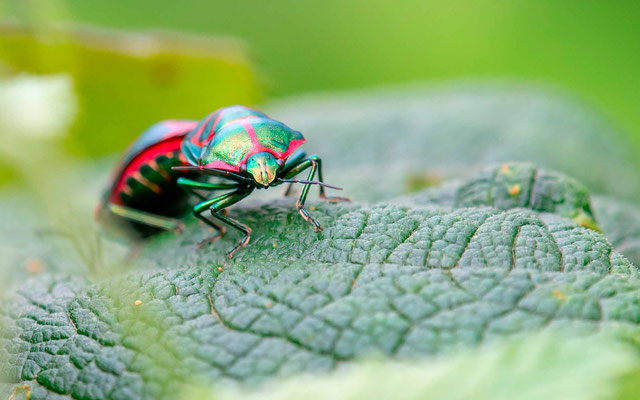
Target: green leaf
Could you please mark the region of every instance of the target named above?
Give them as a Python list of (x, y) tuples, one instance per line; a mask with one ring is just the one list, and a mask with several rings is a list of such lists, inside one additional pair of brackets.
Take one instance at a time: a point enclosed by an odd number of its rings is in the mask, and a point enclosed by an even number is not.
[(552, 212), (575, 220), (579, 218), (578, 224), (587, 220), (593, 221), (595, 217), (591, 209), (589, 192), (584, 185), (571, 178), (559, 173), (538, 168), (534, 164), (522, 163), (505, 163), (498, 166), (482, 170), (476, 173), (470, 179), (450, 183), (441, 188), (430, 189), (407, 197), (400, 201), (416, 204), (433, 204), (447, 206), (454, 208), (488, 206), (501, 210), (507, 210), (513, 208), (526, 208), (540, 212)]
[(573, 219), (578, 225), (600, 231), (600, 226), (616, 250), (622, 253), (635, 265), (640, 265), (640, 210), (637, 205), (606, 196), (597, 196), (591, 201), (586, 187), (575, 180), (558, 173), (537, 168), (531, 164), (515, 163), (506, 163), (499, 166), (480, 171), (469, 179), (452, 182), (442, 187), (425, 190), (419, 193), (402, 197), (395, 202), (402, 204), (439, 204), (453, 207), (476, 206), (489, 206), (500, 209), (506, 209), (514, 207), (526, 207), (541, 211), (552, 211)]
[[(183, 236), (165, 235), (144, 248), (138, 271), (97, 283), (46, 276), (28, 281), (11, 296), (2, 313), (2, 359), (8, 360), (1, 376), (8, 392), (17, 384), (31, 385), (34, 398), (45, 398), (53, 392), (76, 398), (119, 398), (172, 396), (190, 381), (209, 382), (225, 379), (253, 382), (272, 376), (331, 369), (338, 363), (374, 353), (403, 358), (440, 353), (510, 335), (546, 329), (591, 333), (613, 324), (634, 327), (640, 317), (636, 294), (640, 286), (640, 276), (634, 267), (612, 248), (603, 235), (561, 215), (576, 209), (587, 211), (581, 185), (561, 175), (539, 171), (531, 209), (509, 203), (501, 181), (485, 181), (474, 190), (464, 186), (469, 199), (476, 199), (486, 188), (503, 207), (452, 207), (444, 201), (418, 206), (314, 203), (313, 210), (326, 230), (316, 235), (296, 213), (293, 200), (257, 203), (232, 210), (231, 215), (254, 227), (252, 243), (227, 264), (222, 251), (238, 238), (233, 232), (204, 251), (197, 252), (193, 244), (207, 233), (196, 223)], [(513, 165), (514, 170), (526, 171), (534, 167)], [(560, 205), (549, 201), (563, 199)]]
[[(451, 150), (468, 141), (481, 150), (481, 139), (503, 125), (489, 122), (513, 114), (504, 110), (515, 100), (496, 96), (491, 104), (498, 110), (488, 116), (489, 105), (476, 115), (447, 96), (427, 101), (434, 108), (449, 98), (449, 119), (459, 122), (468, 110), (477, 129), (474, 137), (462, 136), (448, 143), (441, 120), (419, 119), (423, 101), (408, 109), (403, 99), (389, 99), (385, 124), (378, 105), (331, 110), (321, 106), (304, 110), (311, 131), (316, 128), (314, 148), (324, 158), (329, 182), (349, 183), (347, 193), (383, 202), (330, 204), (312, 201), (308, 207), (324, 226), (323, 233), (315, 234), (297, 212), (294, 199), (267, 201), (253, 196), (231, 210), (230, 215), (253, 227), (252, 242), (229, 263), (223, 252), (240, 237), (233, 230), (213, 245), (198, 252), (194, 244), (211, 233), (193, 221), (184, 235), (162, 235), (140, 249), (140, 256), (124, 273), (108, 269), (98, 272), (107, 279), (85, 276), (69, 277), (60, 273), (71, 262), (58, 258), (47, 274), (15, 282), (0, 310), (0, 391), (8, 397), (18, 386), (27, 385), (33, 398), (172, 398), (202, 384), (237, 382), (252, 383), (303, 372), (325, 371), (372, 354), (395, 359), (426, 358), (501, 340), (505, 337), (549, 330), (566, 337), (585, 336), (614, 327), (638, 337), (640, 274), (595, 227), (608, 232), (584, 185), (560, 173), (526, 164), (495, 165), (472, 177), (400, 198), (408, 174), (429, 171), (430, 157), (441, 152), (442, 174), (466, 178), (471, 168), (450, 169)], [(621, 193), (612, 178), (581, 172), (612, 193)], [(468, 164), (476, 164), (487, 159), (494, 142), (475, 155), (470, 151)], [(557, 108), (554, 102), (528, 119), (530, 127)], [(562, 150), (557, 129), (549, 139), (548, 153)], [(543, 126), (562, 126), (570, 137), (581, 129), (567, 129), (558, 115)], [(386, 135), (394, 127), (408, 134), (403, 142)], [(362, 114), (374, 119), (351, 131)], [(461, 97), (460, 104), (472, 104), (484, 96)], [(596, 127), (585, 136), (595, 141), (603, 131)], [(522, 117), (534, 102), (524, 101), (518, 109)], [(592, 126), (580, 116), (572, 120), (581, 128)], [(586, 159), (559, 160), (575, 166)], [(288, 121), (284, 109), (273, 114)], [(319, 128), (328, 129), (323, 142)], [(503, 155), (519, 153), (506, 147)], [(447, 132), (465, 132), (454, 127)], [(594, 156), (592, 166), (601, 162)]]

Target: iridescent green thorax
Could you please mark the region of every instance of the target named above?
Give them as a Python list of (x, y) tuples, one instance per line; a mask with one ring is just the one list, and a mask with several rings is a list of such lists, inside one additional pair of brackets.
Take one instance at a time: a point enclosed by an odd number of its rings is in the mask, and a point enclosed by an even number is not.
[(246, 163), (249, 157), (254, 154), (264, 152), (269, 152), (276, 158), (286, 157), (289, 149), (293, 146), (297, 147), (304, 139), (300, 133), (291, 129), (282, 123), (266, 118), (250, 116), (244, 118), (233, 120), (222, 126), (214, 135), (212, 139), (206, 146), (202, 153), (202, 165), (217, 163), (219, 168), (220, 161), (228, 165), (240, 167)]
[(281, 122), (273, 120), (260, 112), (241, 106), (232, 106), (220, 110), (208, 116), (196, 126), (183, 142), (182, 149), (187, 159), (191, 164), (206, 168), (222, 169), (227, 171), (238, 172), (245, 167), (249, 157), (255, 154), (265, 152), (269, 153), (277, 160), (286, 160), (289, 155), (305, 141), (301, 133), (290, 128)]
[(246, 164), (247, 168), (247, 173), (252, 176), (256, 183), (264, 187), (268, 187), (275, 179), (277, 175), (277, 171), (281, 164), (278, 161), (273, 155), (267, 152), (260, 152), (262, 153), (257, 153), (249, 157)]
[(202, 154), (202, 164), (206, 164), (218, 161), (222, 161), (227, 164), (232, 165), (240, 165), (254, 145), (251, 139), (242, 125), (238, 124), (231, 124), (217, 132), (205, 148)]
[(278, 121), (262, 118), (251, 119), (251, 124), (257, 140), (260, 146), (276, 153), (283, 153), (287, 152), (292, 144), (298, 141), (305, 141), (301, 133), (292, 129)]

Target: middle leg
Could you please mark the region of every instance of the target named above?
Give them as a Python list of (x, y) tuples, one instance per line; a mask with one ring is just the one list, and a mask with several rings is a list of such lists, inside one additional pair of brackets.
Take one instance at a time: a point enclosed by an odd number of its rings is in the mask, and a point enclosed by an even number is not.
[(253, 190), (253, 188), (247, 187), (240, 187), (236, 191), (224, 194), (198, 204), (194, 208), (194, 214), (200, 215), (204, 210), (209, 209), (212, 216), (220, 221), (237, 229), (243, 233), (243, 237), (234, 246), (227, 250), (227, 257), (230, 259), (237, 250), (241, 247), (245, 247), (248, 243), (250, 239), (251, 229), (247, 226), (233, 219), (222, 214), (223, 210), (248, 196)]
[[(223, 190), (238, 189), (239, 185), (238, 183), (211, 183), (198, 181), (180, 177), (177, 182), (178, 185), (190, 193), (203, 200), (203, 203), (198, 204), (207, 204), (203, 210), (226, 195), (219, 196), (213, 199), (207, 199), (196, 190), (204, 190), (208, 191)], [(193, 215), (205, 224), (215, 230), (215, 234), (202, 240), (198, 243), (198, 247), (201, 248), (205, 245), (212, 243), (219, 239), (226, 231), (226, 227), (222, 225), (219, 225), (202, 215), (201, 211), (197, 211), (194, 207)]]

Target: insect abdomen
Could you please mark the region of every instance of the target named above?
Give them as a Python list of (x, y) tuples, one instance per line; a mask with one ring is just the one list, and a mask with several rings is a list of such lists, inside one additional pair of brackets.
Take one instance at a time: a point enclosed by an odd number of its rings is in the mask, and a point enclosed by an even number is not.
[[(187, 165), (186, 160), (179, 149), (184, 137), (194, 126), (196, 122), (188, 121), (164, 121), (154, 125), (142, 134), (130, 147), (112, 177), (112, 184), (99, 208), (97, 215), (99, 220), (105, 219), (106, 210), (106, 205), (110, 203), (166, 217), (177, 217), (183, 215), (188, 208), (188, 195), (175, 184), (178, 177), (185, 176), (184, 172), (174, 171), (170, 167)], [(122, 221), (136, 230), (146, 234), (154, 230), (136, 223), (128, 221)], [(106, 215), (107, 218), (123, 220), (125, 219), (114, 215)]]

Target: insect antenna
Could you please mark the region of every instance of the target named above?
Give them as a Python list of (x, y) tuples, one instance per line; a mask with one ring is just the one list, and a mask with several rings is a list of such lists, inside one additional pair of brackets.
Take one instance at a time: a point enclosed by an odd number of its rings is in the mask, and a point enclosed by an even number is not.
[(195, 171), (223, 177), (226, 176), (242, 181), (247, 182), (252, 180), (248, 178), (234, 172), (224, 170), (220, 169), (200, 167), (196, 166), (174, 166), (170, 169), (180, 171)]
[(277, 178), (279, 181), (287, 183), (293, 183), (310, 184), (314, 184), (318, 185), (337, 190), (343, 190), (343, 188), (324, 183), (324, 182), (315, 181), (301, 180), (285, 179)]

